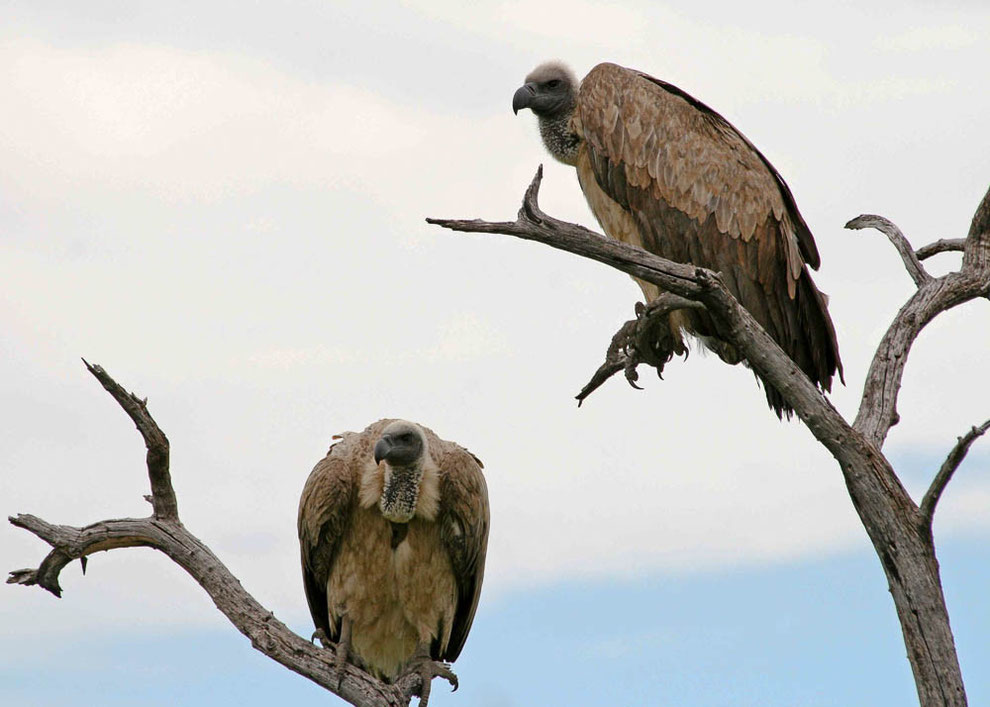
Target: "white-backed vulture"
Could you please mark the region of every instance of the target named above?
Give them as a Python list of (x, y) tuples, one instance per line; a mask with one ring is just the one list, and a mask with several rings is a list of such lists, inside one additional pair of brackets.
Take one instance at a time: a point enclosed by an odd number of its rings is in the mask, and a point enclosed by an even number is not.
[[(605, 234), (668, 259), (718, 271), (729, 290), (805, 373), (823, 390), (830, 390), (834, 373), (843, 376), (834, 327), (828, 314), (826, 297), (816, 288), (807, 266), (817, 269), (821, 261), (815, 242), (783, 178), (749, 140), (717, 113), (679, 88), (640, 72), (607, 63), (597, 65), (579, 84), (568, 67), (556, 61), (537, 66), (513, 96), (513, 111), (529, 108), (536, 114), (543, 142), (553, 157), (576, 168), (580, 187)], [(678, 310), (670, 315), (670, 355), (685, 352), (682, 330), (692, 334), (729, 364), (741, 362), (740, 354), (719, 335), (710, 317), (701, 310)], [(792, 412), (777, 390), (763, 382), (768, 401), (779, 417)], [(654, 284), (638, 281), (648, 302), (661, 293)]]
[(440, 661), (453, 662), (462, 650), (478, 605), (484, 570), (489, 524), (488, 495), (480, 461), (466, 449), (437, 437), (431, 430), (406, 420), (378, 420), (360, 433), (345, 432), (310, 473), (299, 501), (298, 528), (305, 591), (317, 634), (336, 642), (339, 661), (348, 661), (390, 682), (411, 671), (424, 676), (423, 705), (428, 699), (430, 678), (440, 674), (456, 684), (456, 678)]

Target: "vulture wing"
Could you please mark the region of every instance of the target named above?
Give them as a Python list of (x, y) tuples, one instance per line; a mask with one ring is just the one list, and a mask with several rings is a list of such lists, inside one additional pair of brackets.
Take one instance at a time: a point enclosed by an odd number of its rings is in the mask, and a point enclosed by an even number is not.
[[(327, 584), (340, 542), (357, 501), (359, 464), (353, 463), (363, 436), (348, 432), (341, 441), (331, 446), (327, 456), (316, 464), (306, 482), (300, 501), (298, 517), (298, 532), (301, 549), (304, 587), (312, 617), (317, 628), (322, 629), (328, 638), (336, 641), (340, 628), (339, 623), (330, 627), (327, 596)], [(372, 453), (367, 449), (367, 457)]]
[[(816, 289), (806, 265), (818, 268), (820, 258), (811, 233), (797, 209), (789, 189), (775, 169), (747, 139), (717, 113), (674, 86), (638, 72), (608, 63), (596, 66), (581, 83), (575, 125), (584, 140), (597, 186), (633, 217), (644, 249), (677, 262), (694, 264), (720, 272), (726, 286), (810, 378), (828, 391), (835, 371), (841, 371), (836, 338), (823, 295)], [(694, 319), (696, 335), (715, 336), (710, 319), (704, 314)], [(767, 397), (779, 414), (788, 409), (775, 390), (767, 387)]]
[(436, 460), (440, 470), (440, 512), (436, 520), (440, 525), (441, 540), (448, 553), (457, 585), (457, 603), (449, 639), (445, 648), (436, 640), (431, 648), (432, 659), (453, 662), (460, 654), (472, 624), (479, 600), (484, 571), (489, 527), (489, 507), (487, 487), (481, 469), (483, 465), (474, 455), (454, 443), (441, 441), (442, 453), (436, 453)]

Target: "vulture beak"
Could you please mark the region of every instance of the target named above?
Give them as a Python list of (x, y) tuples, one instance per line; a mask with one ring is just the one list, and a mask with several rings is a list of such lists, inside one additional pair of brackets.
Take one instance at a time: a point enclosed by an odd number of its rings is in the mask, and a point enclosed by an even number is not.
[(530, 107), (536, 94), (536, 85), (533, 83), (527, 83), (518, 89), (513, 96), (512, 107), (514, 114), (518, 114), (518, 111), (524, 108)]
[(373, 454), (375, 463), (380, 464), (381, 460), (387, 457), (392, 448), (392, 442), (383, 436), (382, 438), (378, 440), (374, 447)]

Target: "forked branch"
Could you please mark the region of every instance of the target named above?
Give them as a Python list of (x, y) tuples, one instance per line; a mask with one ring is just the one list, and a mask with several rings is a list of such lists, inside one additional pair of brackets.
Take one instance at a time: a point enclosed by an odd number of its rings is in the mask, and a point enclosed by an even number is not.
[(938, 278), (932, 278), (921, 268), (923, 274), (920, 278), (912, 270), (915, 263), (920, 268), (920, 261), (898, 228), (882, 217), (864, 215), (850, 221), (846, 227), (853, 228), (874, 227), (883, 232), (897, 245), (907, 268), (918, 286), (917, 290), (899, 311), (879, 344), (868, 373), (859, 410), (853, 426), (867, 437), (878, 449), (882, 448), (890, 428), (898, 422), (897, 401), (903, 375), (911, 348), (925, 326), (940, 313), (977, 298), (990, 296), (990, 191), (989, 189), (974, 217), (969, 235), (961, 245), (955, 241), (941, 241), (921, 249), (922, 257), (947, 250), (964, 250), (963, 267)]
[(53, 547), (38, 567), (11, 571), (7, 583), (40, 586), (60, 597), (59, 574), (66, 565), (77, 559), (84, 563), (87, 556), (95, 552), (125, 547), (151, 547), (164, 553), (189, 573), (206, 591), (219, 609), (256, 649), (293, 671), (308, 678), (352, 704), (362, 707), (407, 707), (412, 696), (419, 693), (422, 681), (413, 673), (394, 685), (385, 684), (352, 665), (344, 664), (342, 676), (334, 660), (334, 652), (317, 646), (293, 632), (249, 594), (210, 549), (184, 527), (178, 518), (177, 505), (169, 474), (168, 441), (147, 409), (147, 403), (119, 385), (101, 367), (86, 363), (87, 367), (136, 424), (148, 448), (147, 465), (152, 488), (151, 501), (155, 513), (149, 518), (104, 520), (81, 528), (51, 524), (35, 516), (23, 514), (8, 518), (12, 524), (29, 531)]

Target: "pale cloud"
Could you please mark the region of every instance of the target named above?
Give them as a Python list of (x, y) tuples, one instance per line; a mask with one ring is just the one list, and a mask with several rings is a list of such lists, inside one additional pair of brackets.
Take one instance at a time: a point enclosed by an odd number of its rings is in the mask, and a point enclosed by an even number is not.
[(614, 2), (588, 2), (577, 0), (573, 2), (534, 3), (530, 2), (508, 2), (498, 5), (492, 13), (501, 31), (517, 32), (550, 40), (565, 40), (588, 35), (588, 27), (594, 27), (594, 33), (590, 37), (594, 43), (635, 46), (642, 42), (649, 27), (643, 14), (628, 5)]
[(0, 144), (22, 182), (27, 178), (51, 195), (70, 185), (84, 189), (140, 190), (170, 201), (189, 199), (214, 200), (270, 182), (330, 187), (335, 183), (369, 179), (376, 170), (384, 173), (388, 160), (419, 145), (431, 115), (392, 104), (369, 89), (341, 84), (328, 85), (307, 82), (270, 68), (266, 64), (234, 55), (211, 54), (144, 45), (118, 45), (86, 51), (63, 49), (28, 40), (10, 42), (0, 48), (0, 65), (7, 67), (2, 78), (7, 97), (1, 114), (8, 127)]
[[(437, 21), (456, 25), (464, 29), (522, 47), (527, 47), (534, 41), (550, 42), (559, 46), (585, 42), (599, 49), (616, 49), (636, 46), (645, 38), (649, 25), (644, 14), (630, 5), (611, 2), (587, 2), (583, 0), (540, 2), (482, 2), (469, 5), (449, 0), (434, 2), (418, 0), (404, 0), (404, 4)], [(588, 31), (589, 27), (595, 28), (593, 34)]]
[(927, 25), (915, 27), (895, 35), (880, 35), (875, 39), (875, 43), (878, 48), (886, 51), (907, 52), (938, 50), (950, 50), (970, 47), (985, 40), (985, 34), (973, 27), (968, 27), (960, 25), (942, 25), (938, 26)]
[(499, 333), (488, 323), (471, 313), (461, 313), (442, 323), (430, 338), (434, 343), (418, 348), (373, 349), (358, 347), (337, 347), (321, 345), (307, 348), (276, 348), (253, 353), (231, 361), (233, 368), (250, 368), (261, 374), (266, 369), (303, 369), (315, 370), (326, 366), (368, 364), (377, 365), (408, 365), (420, 360), (440, 362), (452, 362), (494, 358), (508, 355), (507, 344)]

